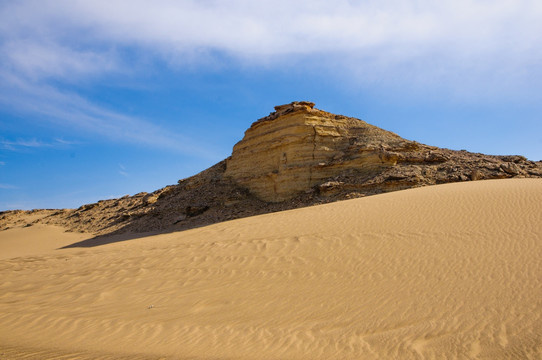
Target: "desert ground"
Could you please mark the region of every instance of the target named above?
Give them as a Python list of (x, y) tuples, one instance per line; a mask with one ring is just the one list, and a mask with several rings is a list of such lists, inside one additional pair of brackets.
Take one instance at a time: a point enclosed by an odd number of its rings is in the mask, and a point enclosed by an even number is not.
[(0, 232), (0, 359), (542, 359), (542, 179), (509, 179), (467, 182), (424, 187), (230, 221), (180, 232), (92, 239), (92, 234), (72, 233), (51, 225), (17, 226)]

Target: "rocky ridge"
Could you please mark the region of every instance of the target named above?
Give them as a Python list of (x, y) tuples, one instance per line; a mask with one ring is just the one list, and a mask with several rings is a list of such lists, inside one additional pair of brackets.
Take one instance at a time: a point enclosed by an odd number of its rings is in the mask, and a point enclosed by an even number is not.
[(275, 107), (275, 111), (252, 124), (241, 141), (235, 145), (231, 157), (196, 175), (151, 193), (145, 193), (84, 205), (77, 209), (18, 211), (0, 212), (0, 230), (39, 223), (62, 225), (70, 231), (90, 232), (97, 235), (182, 230), (232, 219), (416, 187), (453, 182), (520, 177), (542, 177), (542, 162), (531, 161), (522, 156), (494, 156), (439, 148), (404, 139), (397, 135), (369, 124), (359, 119), (333, 114), (315, 108), (311, 102), (295, 102)]

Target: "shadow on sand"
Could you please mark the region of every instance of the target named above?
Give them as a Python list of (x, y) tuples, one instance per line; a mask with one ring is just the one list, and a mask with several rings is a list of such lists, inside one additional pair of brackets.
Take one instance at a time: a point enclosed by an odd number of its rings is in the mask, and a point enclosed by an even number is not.
[(94, 238), (87, 239), (68, 245), (58, 248), (57, 250), (72, 248), (88, 248), (132, 240), (146, 237), (155, 235), (164, 234), (175, 232), (175, 230), (171, 230), (167, 231), (157, 231), (153, 232), (141, 233), (127, 233), (115, 235), (111, 235), (107, 234), (93, 237)]

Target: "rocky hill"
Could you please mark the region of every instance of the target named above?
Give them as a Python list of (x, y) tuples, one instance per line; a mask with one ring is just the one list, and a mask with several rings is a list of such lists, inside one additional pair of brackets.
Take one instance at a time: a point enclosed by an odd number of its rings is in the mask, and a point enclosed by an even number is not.
[(453, 182), (520, 177), (542, 177), (542, 162), (532, 162), (521, 156), (494, 156), (439, 148), (404, 139), (397, 135), (369, 124), (359, 119), (333, 114), (315, 108), (311, 102), (295, 102), (275, 107), (276, 111), (252, 124), (241, 141), (234, 146), (232, 156), (197, 175), (151, 193), (145, 193), (84, 205), (77, 209), (18, 211), (0, 212), (0, 230), (16, 226), (26, 226), (38, 223), (62, 225), (71, 231), (90, 232), (97, 235), (181, 230), (232, 219), (416, 187)]

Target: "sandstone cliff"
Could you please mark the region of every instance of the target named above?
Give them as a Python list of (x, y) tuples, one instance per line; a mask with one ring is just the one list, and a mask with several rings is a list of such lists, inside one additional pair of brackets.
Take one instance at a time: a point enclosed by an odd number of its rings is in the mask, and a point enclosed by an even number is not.
[[(393, 133), (383, 130), (358, 119), (333, 114), (313, 108), (315, 104), (308, 102), (300, 102), (275, 107), (276, 112), (255, 122), (246, 132), (243, 140), (234, 146), (232, 155), (227, 161), (226, 175), (245, 187), (262, 200), (276, 202), (287, 200), (322, 183), (326, 179), (348, 172), (355, 172), (358, 177), (370, 178), (396, 165), (406, 159), (415, 157), (420, 161), (438, 161), (444, 158), (429, 153), (429, 148), (424, 148), (415, 142), (406, 140)], [(422, 150), (426, 150), (427, 154), (419, 155)]]
[(179, 230), (242, 217), (421, 186), (452, 182), (519, 177), (542, 177), (542, 162), (532, 162), (521, 156), (495, 156), (443, 149), (411, 141), (357, 119), (333, 114), (315, 108), (311, 102), (295, 102), (275, 107), (276, 111), (252, 124), (241, 141), (234, 146), (232, 156), (199, 174), (157, 191), (84, 205), (77, 209), (18, 211), (0, 212), (0, 229), (42, 223), (62, 225), (71, 231), (84, 231), (98, 234), (132, 233)]

